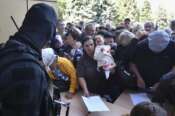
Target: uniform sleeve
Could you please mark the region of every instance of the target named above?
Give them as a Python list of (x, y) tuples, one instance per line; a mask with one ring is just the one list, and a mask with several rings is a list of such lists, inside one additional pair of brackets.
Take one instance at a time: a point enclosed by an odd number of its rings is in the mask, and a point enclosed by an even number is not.
[[(39, 66), (34, 63), (16, 63), (16, 64), (8, 68), (8, 70), (3, 72), (1, 75), (0, 82), (0, 88), (2, 87), (6, 87), (0, 92), (1, 98), (0, 96), (0, 100), (2, 97), (4, 106), (6, 105), (7, 106), (2, 108), (4, 109), (3, 112), (4, 116), (12, 116), (16, 114), (18, 114), (21, 116), (38, 116), (38, 114), (42, 109), (40, 111), (40, 106), (41, 102), (44, 97), (44, 92), (46, 91), (47, 87), (46, 75), (45, 74)], [(5, 77), (4, 80), (2, 80), (3, 78), (1, 77)]]
[(77, 79), (76, 72), (75, 68), (71, 62), (72, 61), (67, 60), (69, 59), (63, 58), (59, 58), (58, 63), (60, 70), (70, 78), (70, 85), (69, 92), (74, 93), (76, 92), (77, 86)]

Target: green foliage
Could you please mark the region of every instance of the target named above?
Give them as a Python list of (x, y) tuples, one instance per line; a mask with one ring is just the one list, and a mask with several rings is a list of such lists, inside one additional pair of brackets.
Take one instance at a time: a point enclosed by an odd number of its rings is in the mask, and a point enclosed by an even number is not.
[(98, 23), (101, 23), (99, 24), (109, 22), (114, 20), (116, 12), (116, 7), (115, 2), (114, 2), (111, 0), (96, 0), (93, 5), (92, 10), (92, 12), (93, 10), (95, 15), (93, 15), (92, 19)]
[(91, 21), (95, 21), (99, 23), (105, 23), (111, 21), (115, 22), (116, 23), (123, 21), (123, 19), (127, 17), (138, 21), (139, 19), (139, 11), (138, 9), (136, 0), (117, 0), (119, 1), (113, 0), (57, 0), (58, 2), (58, 9), (60, 13), (58, 13), (62, 15), (62, 18), (70, 22), (77, 22), (81, 20), (87, 21), (87, 22)]
[(147, 21), (152, 20), (152, 15), (151, 17), (152, 12), (151, 9), (151, 5), (149, 1), (148, 0), (144, 0), (143, 8), (141, 9), (140, 16), (140, 20), (139, 21), (143, 22)]
[(64, 19), (69, 22), (77, 22), (81, 20), (85, 20), (86, 21), (91, 19), (93, 14), (93, 13), (92, 9), (91, 11), (92, 5), (93, 0), (65, 0), (66, 2), (66, 6), (64, 10), (64, 12), (63, 19)]
[(117, 10), (116, 19), (116, 23), (122, 22), (125, 18), (129, 18), (133, 20), (138, 21), (139, 19), (139, 10), (137, 5), (137, 1), (135, 0), (118, 0), (116, 4)]
[[(115, 16), (116, 12), (116, 2), (115, 4), (114, 0), (66, 0), (62, 0), (64, 4), (65, 5), (63, 5), (59, 3), (61, 8), (57, 9), (63, 12), (59, 14), (63, 14), (63, 18), (70, 22), (77, 22), (81, 20), (87, 21), (88, 22), (92, 22), (94, 21), (99, 23), (103, 23), (109, 20), (113, 20)], [(61, 2), (60, 0), (58, 1)], [(63, 9), (65, 10), (62, 10)]]
[(141, 8), (138, 7), (138, 3), (136, 2), (139, 0), (57, 0), (58, 7), (58, 11), (59, 17), (67, 21), (68, 22), (80, 22), (78, 21), (92, 22), (94, 21), (100, 23), (98, 24), (109, 22), (113, 21), (111, 22), (114, 24), (120, 24), (125, 18), (129, 18), (133, 21), (146, 22), (144, 21), (151, 20), (156, 20), (160, 27), (164, 27), (167, 25), (169, 17), (167, 17), (167, 13), (164, 8), (159, 8), (159, 12), (155, 18), (152, 13), (151, 6), (149, 0), (144, 0), (143, 7)]
[(63, 19), (63, 17), (65, 14), (66, 4), (65, 0), (57, 0), (57, 4), (58, 14), (60, 19)]
[(156, 21), (160, 29), (161, 27), (161, 29), (167, 27), (168, 25), (168, 19), (169, 19), (167, 15), (167, 12), (164, 8), (160, 7), (159, 6), (158, 14), (157, 15), (157, 19), (156, 17), (157, 21)]

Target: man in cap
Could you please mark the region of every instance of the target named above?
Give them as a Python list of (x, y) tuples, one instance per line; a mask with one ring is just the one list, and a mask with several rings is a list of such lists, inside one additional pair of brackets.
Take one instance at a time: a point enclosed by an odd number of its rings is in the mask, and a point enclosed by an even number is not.
[(48, 41), (55, 37), (56, 29), (57, 17), (55, 12), (53, 8), (43, 3), (39, 3), (32, 6), (27, 13), (24, 20), (22, 25), (18, 31), (12, 36), (9, 39), (5, 44), (0, 51), (0, 104), (1, 116), (49, 116), (50, 114), (48, 110), (47, 76), (44, 69), (40, 63), (41, 59), (41, 49), (46, 45)]
[(174, 43), (171, 41), (170, 40), (169, 36), (165, 31), (159, 30), (160, 31), (155, 31), (149, 34), (148, 38), (138, 43), (132, 62), (133, 62), (132, 66), (132, 70), (133, 70), (137, 78), (137, 81), (138, 87), (142, 88), (149, 87), (156, 85), (156, 83), (158, 83), (161, 77), (168, 77), (165, 75), (170, 75), (175, 74), (175, 51)]

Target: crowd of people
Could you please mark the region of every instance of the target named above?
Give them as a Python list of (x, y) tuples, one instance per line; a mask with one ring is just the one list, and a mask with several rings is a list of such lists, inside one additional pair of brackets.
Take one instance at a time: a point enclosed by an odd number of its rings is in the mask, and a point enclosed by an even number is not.
[[(19, 30), (5, 43), (1, 45), (0, 52), (0, 115), (3, 116), (51, 116), (56, 115), (49, 112), (53, 109), (51, 105), (53, 99), (59, 99), (60, 92), (66, 92), (66, 99), (72, 99), (80, 90), (86, 96), (99, 95), (109, 102), (113, 103), (124, 90), (128, 89), (148, 91), (152, 93), (152, 103), (142, 103), (134, 107), (131, 112), (131, 116), (175, 116), (175, 45), (174, 41), (175, 35), (175, 20), (171, 21), (170, 27), (163, 30), (158, 28), (152, 21), (146, 22), (142, 25), (138, 23), (134, 23), (128, 18), (115, 27), (108, 25), (92, 23), (86, 23), (82, 21), (78, 24), (70, 23), (64, 24), (64, 21), (58, 19), (52, 7), (45, 4), (37, 4), (32, 6), (26, 15), (22, 25)], [(145, 115), (142, 114), (146, 111)]]

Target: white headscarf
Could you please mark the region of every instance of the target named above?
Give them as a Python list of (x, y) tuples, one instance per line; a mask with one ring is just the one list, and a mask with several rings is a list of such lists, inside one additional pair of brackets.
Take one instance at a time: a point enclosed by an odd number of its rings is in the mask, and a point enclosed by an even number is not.
[(157, 30), (159, 31), (155, 31), (149, 34), (148, 38), (148, 42), (149, 48), (150, 49), (154, 52), (158, 53), (161, 52), (166, 49), (168, 45), (170, 42), (170, 38), (168, 34), (164, 31), (162, 30)]
[(55, 54), (53, 49), (51, 48), (46, 48), (42, 49), (42, 59), (45, 66), (50, 66), (55, 60), (57, 56)]

